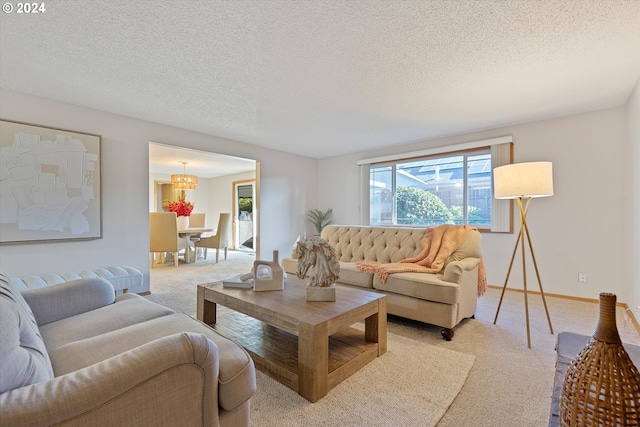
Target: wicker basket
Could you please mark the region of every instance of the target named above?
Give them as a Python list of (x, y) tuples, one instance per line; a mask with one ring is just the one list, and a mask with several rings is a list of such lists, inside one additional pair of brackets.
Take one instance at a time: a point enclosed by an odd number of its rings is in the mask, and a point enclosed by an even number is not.
[(640, 374), (622, 345), (616, 325), (615, 311), (616, 305), (616, 294), (600, 293), (600, 311), (598, 324), (592, 338), (588, 344), (577, 356), (568, 368), (563, 385), (560, 401), (560, 420), (562, 426), (639, 426), (640, 404)]

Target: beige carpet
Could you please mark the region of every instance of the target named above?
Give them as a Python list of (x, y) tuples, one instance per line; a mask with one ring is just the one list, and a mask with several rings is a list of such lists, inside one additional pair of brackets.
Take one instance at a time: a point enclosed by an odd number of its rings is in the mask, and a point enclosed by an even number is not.
[(219, 263), (215, 263), (215, 250), (209, 250), (208, 260), (200, 259), (195, 263), (189, 264), (180, 263), (178, 268), (173, 267), (173, 263), (162, 266), (152, 268), (150, 273), (151, 283), (151, 295), (147, 296), (150, 300), (192, 316), (196, 315), (196, 300), (197, 284), (218, 281), (231, 277), (239, 273), (245, 273), (251, 270), (256, 256), (250, 253), (235, 251), (228, 251), (228, 258), (226, 261), (222, 252)]
[[(419, 342), (421, 346), (430, 346), (475, 356), (475, 361), (462, 389), (438, 424), (438, 427), (492, 427), (499, 426), (546, 427), (548, 423), (554, 372), (556, 335), (549, 332), (540, 297), (532, 294), (529, 299), (530, 307), (532, 349), (527, 349), (524, 319), (523, 293), (507, 291), (497, 325), (493, 322), (500, 295), (500, 289), (491, 288), (479, 301), (475, 319), (465, 320), (456, 328), (454, 340), (448, 343), (440, 338), (440, 328), (391, 316), (388, 320), (389, 333)], [(174, 268), (155, 268), (151, 272), (152, 299), (187, 313), (195, 313), (195, 291), (197, 283), (214, 280), (225, 274), (249, 271), (254, 259), (245, 254), (230, 253), (229, 260), (215, 265), (199, 262), (194, 266)], [(555, 332), (568, 331), (588, 335), (593, 332), (598, 318), (598, 305), (593, 303), (567, 299), (548, 297), (547, 302)], [(617, 324), (623, 341), (640, 345), (640, 336), (626, 316), (624, 310), (619, 307)], [(606, 284), (591, 284), (594, 299), (601, 292), (607, 292)], [(397, 425), (391, 417), (381, 417), (379, 425)], [(420, 413), (422, 403), (417, 403), (410, 411)], [(314, 425), (301, 422), (293, 425), (309, 426)]]
[(460, 391), (474, 362), (474, 356), (428, 345), (389, 333), (388, 352), (367, 365), (333, 389), (323, 398), (315, 403), (310, 403), (296, 393), (258, 371), (258, 391), (252, 400), (251, 425), (256, 427), (265, 426), (405, 426), (428, 427), (435, 426)]
[[(280, 383), (261, 373), (257, 373), (258, 390), (252, 399), (251, 426), (260, 426), (414, 426), (427, 427), (436, 425), (460, 391), (474, 363), (475, 356), (434, 346), (393, 334), (388, 334), (388, 352), (369, 364), (333, 389), (327, 396), (315, 403), (311, 403)], [(220, 280), (241, 272), (249, 271), (255, 258), (250, 254), (232, 251), (227, 261), (221, 261), (217, 264), (201, 260), (193, 265), (181, 265), (177, 268), (163, 266), (152, 270), (152, 294), (147, 297), (154, 301), (191, 315), (195, 315), (195, 290), (198, 283)], [(221, 307), (219, 314), (220, 321), (224, 321), (225, 309)]]

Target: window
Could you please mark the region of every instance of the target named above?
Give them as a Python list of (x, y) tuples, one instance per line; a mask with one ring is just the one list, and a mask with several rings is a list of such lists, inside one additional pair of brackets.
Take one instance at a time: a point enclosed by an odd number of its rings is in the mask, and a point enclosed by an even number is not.
[(421, 225), (430, 226), (442, 224), (466, 224), (489, 229), (491, 225), (492, 194), (491, 187), (491, 156), (489, 148), (459, 155), (447, 155), (380, 165), (370, 165), (370, 225)]
[(492, 176), (493, 167), (512, 162), (511, 136), (450, 147), (381, 158), (361, 160), (357, 163), (362, 167), (362, 221), (375, 226), (433, 226), (443, 224), (468, 225), (491, 231), (507, 232), (511, 230), (511, 206), (509, 201), (493, 199)]

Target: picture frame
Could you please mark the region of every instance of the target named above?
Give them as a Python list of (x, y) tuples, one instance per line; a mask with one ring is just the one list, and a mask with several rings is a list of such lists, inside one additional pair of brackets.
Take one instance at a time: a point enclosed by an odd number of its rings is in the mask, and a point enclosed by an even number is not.
[(70, 240), (90, 240), (102, 238), (101, 195), (101, 136), (92, 134), (3, 119), (0, 118), (0, 244), (56, 242)]

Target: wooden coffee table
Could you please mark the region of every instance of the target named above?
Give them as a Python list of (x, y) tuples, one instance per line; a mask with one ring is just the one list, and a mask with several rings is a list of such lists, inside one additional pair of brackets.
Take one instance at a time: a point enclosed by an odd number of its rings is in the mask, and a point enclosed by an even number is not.
[[(386, 352), (387, 346), (386, 300), (384, 295), (368, 291), (337, 287), (335, 302), (306, 302), (305, 281), (289, 276), (285, 281), (284, 290), (256, 292), (250, 289), (224, 288), (221, 282), (217, 282), (197, 285), (197, 318), (242, 345), (251, 355), (256, 368), (297, 392), (311, 402), (315, 402), (327, 394), (331, 389), (368, 363)], [(216, 304), (235, 310), (224, 315), (224, 322), (216, 323)], [(349, 327), (363, 319), (365, 324), (364, 331)]]

